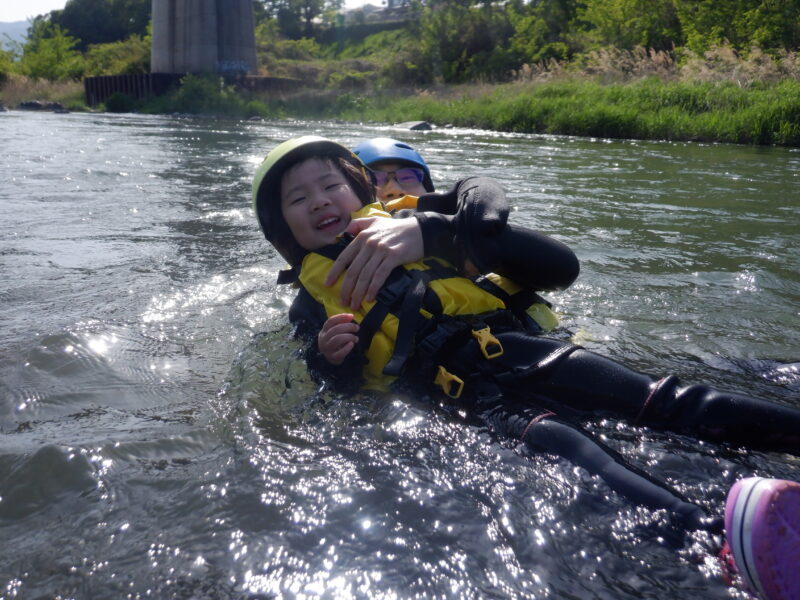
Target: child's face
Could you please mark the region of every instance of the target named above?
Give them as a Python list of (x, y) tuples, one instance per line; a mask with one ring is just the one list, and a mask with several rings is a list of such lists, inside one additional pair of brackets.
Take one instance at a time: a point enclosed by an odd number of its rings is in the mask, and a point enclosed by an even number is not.
[(388, 179), (383, 185), (376, 186), (376, 194), (378, 199), (384, 202), (407, 195), (417, 196), (418, 197), (427, 193), (422, 181), (424, 173), (421, 169), (405, 164), (390, 162), (384, 163), (369, 167), (374, 172), (380, 172), (389, 174)]
[(307, 250), (314, 250), (335, 242), (338, 235), (344, 231), (351, 219), (351, 213), (361, 208), (361, 202), (351, 188), (342, 172), (329, 161), (316, 158), (310, 158), (286, 170), (281, 179), (281, 207), (284, 218), (295, 239), (301, 247)]

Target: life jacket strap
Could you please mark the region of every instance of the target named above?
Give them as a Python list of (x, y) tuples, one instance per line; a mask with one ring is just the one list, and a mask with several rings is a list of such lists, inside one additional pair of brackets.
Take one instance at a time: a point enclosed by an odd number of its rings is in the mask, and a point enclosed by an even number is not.
[(434, 364), (442, 348), (459, 334), (464, 334), (471, 329), (471, 325), (462, 318), (455, 318), (440, 316), (432, 321), (432, 330), (423, 332), (418, 341), (416, 350), (417, 362), (421, 364)]
[(551, 310), (552, 304), (534, 291), (524, 288), (514, 294), (510, 294), (500, 286), (487, 277), (483, 275), (474, 280), (475, 284), (482, 289), (500, 298), (522, 323), (526, 330), (538, 334), (544, 332), (545, 328), (528, 314), (527, 310), (535, 304), (542, 304)]
[(392, 356), (384, 368), (383, 373), (390, 376), (399, 376), (412, 351), (418, 327), (418, 323), (426, 289), (426, 280), (420, 271), (410, 272), (412, 282), (405, 293), (399, 315), (399, 324)]
[(358, 347), (362, 348), (362, 352), (366, 352), (370, 345), (374, 336), (389, 313), (401, 302), (409, 288), (409, 280), (403, 267), (396, 267), (390, 274), (386, 282), (379, 291), (376, 297), (376, 301), (373, 307), (369, 310), (360, 324), (358, 333), (359, 341)]
[(288, 269), (283, 269), (279, 271), (277, 279), (277, 284), (282, 285), (288, 284), (292, 284), (296, 283), (299, 279), (297, 270), (293, 267)]
[[(471, 335), (478, 343), (480, 350), (484, 357), (488, 360), (501, 356), (505, 352), (501, 343), (492, 333), (489, 326), (482, 322), (476, 327), (469, 327)], [(454, 399), (458, 399), (463, 393), (465, 386), (464, 380), (446, 370), (443, 366), (439, 365), (433, 383), (440, 386), (444, 394)], [(451, 331), (450, 335), (444, 334), (449, 338), (458, 331)], [(445, 328), (440, 327), (439, 331)]]

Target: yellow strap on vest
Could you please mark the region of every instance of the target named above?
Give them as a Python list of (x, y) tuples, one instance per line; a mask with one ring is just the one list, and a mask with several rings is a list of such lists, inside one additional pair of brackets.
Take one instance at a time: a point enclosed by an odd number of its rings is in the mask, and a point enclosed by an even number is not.
[[(543, 331), (548, 332), (558, 327), (559, 323), (559, 316), (546, 304), (537, 302), (530, 305), (526, 310), (527, 314), (541, 327)], [(493, 273), (485, 274), (485, 278), (499, 287), (512, 297), (523, 290), (523, 288), (510, 279)]]
[(388, 201), (384, 203), (384, 206), (387, 211), (392, 212), (403, 209), (416, 209), (419, 197), (408, 195), (403, 196), (403, 197)]
[(351, 218), (355, 219), (358, 218), (378, 216), (379, 217), (391, 218), (391, 215), (385, 210), (384, 205), (377, 201), (363, 206), (359, 209), (351, 214)]
[(559, 326), (559, 318), (557, 314), (545, 304), (541, 303), (535, 303), (528, 308), (526, 312), (545, 332), (551, 331)]

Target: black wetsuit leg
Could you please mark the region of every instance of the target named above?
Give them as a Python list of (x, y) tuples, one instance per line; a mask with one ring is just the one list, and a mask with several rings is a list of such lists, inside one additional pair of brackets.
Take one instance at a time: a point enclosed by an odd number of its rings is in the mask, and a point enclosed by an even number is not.
[(500, 405), (486, 411), (481, 418), (491, 429), (502, 436), (520, 440), (533, 452), (546, 452), (560, 456), (598, 476), (613, 490), (632, 502), (654, 510), (665, 509), (674, 515), (687, 530), (703, 529), (715, 533), (722, 533), (723, 522), (722, 518), (710, 518), (701, 507), (690, 502), (676, 491), (639, 469), (626, 462), (621, 455), (592, 437), (585, 431), (546, 412), (532, 418), (529, 412), (524, 415), (509, 412)]
[(484, 359), (475, 342), (464, 344), (447, 363), (459, 374), (493, 378), (504, 388), (529, 398), (536, 406), (543, 406), (562, 414), (565, 406), (587, 413), (608, 413), (624, 417), (636, 423), (679, 432), (717, 442), (728, 442), (757, 449), (784, 451), (800, 456), (800, 410), (738, 394), (719, 391), (700, 385), (681, 387), (674, 376), (657, 381), (651, 377), (628, 368), (612, 360), (565, 342), (532, 335), (519, 331), (494, 332), (503, 345), (504, 354), (491, 360)]

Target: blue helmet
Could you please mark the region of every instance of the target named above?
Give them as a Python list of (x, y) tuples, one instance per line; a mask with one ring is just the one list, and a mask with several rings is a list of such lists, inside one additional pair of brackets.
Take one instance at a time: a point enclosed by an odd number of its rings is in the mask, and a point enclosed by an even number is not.
[(368, 167), (383, 162), (396, 162), (421, 168), (424, 172), (423, 185), (427, 192), (433, 192), (434, 188), (429, 169), (422, 157), (412, 146), (395, 139), (381, 137), (368, 140), (360, 143), (353, 149), (353, 153), (361, 159)]

